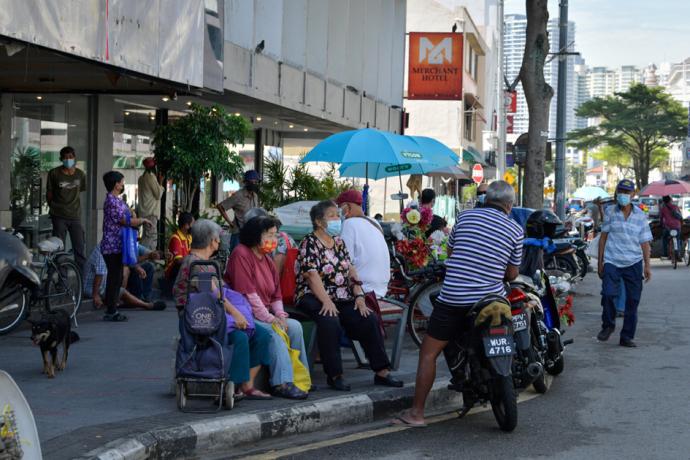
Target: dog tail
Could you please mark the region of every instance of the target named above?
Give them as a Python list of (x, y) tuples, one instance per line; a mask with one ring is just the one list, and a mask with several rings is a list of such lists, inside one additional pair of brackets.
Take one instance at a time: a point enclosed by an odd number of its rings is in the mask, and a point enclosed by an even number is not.
[(80, 336), (75, 332), (74, 331), (70, 331), (69, 343), (72, 344), (79, 341), (80, 340)]

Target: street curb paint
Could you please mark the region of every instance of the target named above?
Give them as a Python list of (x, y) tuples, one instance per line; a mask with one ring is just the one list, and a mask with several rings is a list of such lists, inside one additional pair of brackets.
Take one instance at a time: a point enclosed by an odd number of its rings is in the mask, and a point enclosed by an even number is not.
[[(410, 385), (397, 389), (387, 389), (366, 394), (339, 396), (306, 404), (259, 413), (232, 415), (193, 422), (169, 428), (154, 430), (131, 437), (118, 439), (85, 454), (77, 460), (158, 460), (197, 455), (206, 452), (227, 450), (239, 445), (292, 434), (305, 433), (341, 426), (369, 423), (387, 418), (410, 405), (414, 388)], [(427, 402), (427, 411), (432, 412), (453, 407), (461, 408), (462, 402), (461, 395), (446, 388), (448, 382), (444, 379), (434, 384)]]

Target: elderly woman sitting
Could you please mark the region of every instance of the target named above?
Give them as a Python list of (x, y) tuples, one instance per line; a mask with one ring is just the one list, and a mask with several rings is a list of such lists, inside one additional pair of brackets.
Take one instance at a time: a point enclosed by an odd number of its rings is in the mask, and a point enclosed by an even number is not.
[(250, 218), (240, 230), (239, 239), (240, 243), (234, 250), (228, 261), (224, 276), (225, 281), (235, 290), (245, 295), (251, 305), (254, 318), (259, 325), (269, 328), (272, 333), (270, 352), (271, 357), (270, 374), (273, 395), (291, 399), (304, 399), (309, 395), (295, 386), (293, 369), (287, 344), (272, 327), (276, 326), (286, 332), (290, 341), (290, 348), (300, 351), (300, 360), (307, 370), (309, 368), (301, 324), (296, 320), (288, 318), (288, 314), (284, 311), (278, 273), (271, 256), (277, 245), (277, 221), (270, 216)]
[(376, 315), (366, 307), (362, 284), (352, 263), (345, 245), (339, 236), (341, 223), (337, 205), (331, 201), (322, 201), (309, 211), (314, 231), (306, 236), (301, 242), (298, 260), (298, 281), (296, 298), (297, 306), (311, 316), (317, 324), (317, 339), (321, 357), (329, 386), (337, 390), (350, 391), (350, 386), (344, 381), (340, 348), (340, 339), (343, 328), (349, 338), (360, 342), (375, 374), (374, 384), (399, 387), (404, 384), (390, 375), (390, 363), (385, 350), (383, 340)]
[[(254, 387), (254, 380), (260, 369), (260, 365), (270, 366), (269, 348), (271, 340), (271, 332), (259, 324), (254, 325), (250, 307), (243, 297), (235, 292), (224, 288), (224, 305), (227, 317), (228, 333), (228, 343), (233, 345), (233, 352), (229, 375), (230, 380), (234, 382), (238, 389), (238, 393), (249, 399), (271, 399), (271, 396), (260, 391)], [(195, 222), (191, 228), (192, 241), (190, 253), (183, 259), (173, 289), (173, 294), (180, 313), (186, 304), (190, 269), (193, 262), (210, 260), (211, 256), (217, 251), (220, 244), (221, 226), (209, 220), (201, 219)], [(194, 266), (195, 273), (214, 270), (209, 266)]]

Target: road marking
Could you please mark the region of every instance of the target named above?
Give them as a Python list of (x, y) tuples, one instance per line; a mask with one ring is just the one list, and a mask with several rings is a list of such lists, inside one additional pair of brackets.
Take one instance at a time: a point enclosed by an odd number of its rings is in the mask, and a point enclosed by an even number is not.
[[(393, 425), (353, 434), (348, 435), (333, 439), (321, 441), (301, 446), (297, 446), (279, 450), (275, 450), (243, 458), (247, 460), (273, 460), (327, 447), (335, 446), (356, 441), (385, 435), (410, 429), (423, 430), (423, 428), (417, 428), (406, 426)], [(427, 425), (434, 424), (458, 418), (458, 410), (455, 411), (426, 418)], [(524, 403), (541, 395), (532, 391), (528, 392), (519, 393), (517, 403)], [(489, 403), (485, 406), (474, 407), (465, 417), (491, 410)], [(552, 379), (547, 376), (547, 385), (549, 388)]]

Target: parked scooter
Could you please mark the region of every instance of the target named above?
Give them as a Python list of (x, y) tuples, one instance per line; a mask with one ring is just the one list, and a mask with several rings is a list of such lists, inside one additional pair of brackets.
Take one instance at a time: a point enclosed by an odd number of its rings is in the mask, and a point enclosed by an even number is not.
[(0, 234), (0, 333), (7, 333), (17, 327), (23, 319), (30, 303), (32, 292), (38, 291), (41, 283), (39, 278), (32, 268), (32, 254), (23, 242), (21, 235), (11, 229), (1, 229)]
[[(490, 295), (475, 304), (466, 314), (462, 330), (455, 339), (450, 341), (444, 350), (444, 355), (452, 375), (450, 389), (461, 392), (463, 396), (463, 407), (458, 416), (463, 418), (475, 405), (490, 403), (496, 420), (501, 430), (509, 432), (514, 430), (517, 424), (517, 401), (511, 369), (514, 351), (513, 330), (511, 318), (511, 310), (507, 299), (497, 295)], [(434, 305), (440, 304), (435, 295), (432, 299)]]
[(515, 354), (513, 362), (513, 376), (515, 388), (519, 390), (523, 390), (532, 385), (537, 393), (545, 393), (548, 388), (545, 381), (546, 341), (546, 329), (543, 323), (543, 311), (538, 297), (527, 295), (528, 290), (534, 283), (527, 277), (520, 275), (515, 282), (510, 283), (510, 292), (507, 299), (511, 302), (511, 307), (515, 346)]

